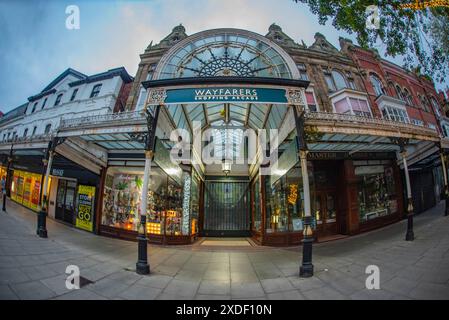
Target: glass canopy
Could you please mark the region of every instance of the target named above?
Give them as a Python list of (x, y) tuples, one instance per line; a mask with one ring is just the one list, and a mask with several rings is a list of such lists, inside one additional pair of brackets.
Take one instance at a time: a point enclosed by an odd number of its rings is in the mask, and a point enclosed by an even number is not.
[(266, 77), (291, 79), (293, 77), (285, 57), (266, 39), (259, 35), (234, 29), (219, 29), (212, 32), (198, 34), (187, 38), (171, 50), (156, 72), (156, 78), (163, 79), (195, 77), (233, 76), (244, 77)]

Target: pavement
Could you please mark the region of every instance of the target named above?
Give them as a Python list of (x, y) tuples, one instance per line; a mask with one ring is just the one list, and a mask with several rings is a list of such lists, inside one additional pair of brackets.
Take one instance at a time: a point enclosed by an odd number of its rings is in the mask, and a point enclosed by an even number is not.
[[(313, 250), (314, 276), (310, 278), (299, 278), (298, 273), (302, 247), (280, 248), (242, 246), (233, 248), (195, 245), (185, 246), (163, 246), (149, 245), (148, 250), (151, 274), (147, 276), (135, 274), (137, 243), (99, 236), (47, 219), (48, 239), (41, 239), (36, 234), (36, 214), (7, 199), (7, 213), (0, 211), (0, 299), (68, 299), (72, 300), (109, 299), (198, 299), (283, 299), (449, 299), (449, 217), (443, 217), (443, 203), (415, 217), (415, 239), (412, 243), (404, 240), (406, 225), (404, 221), (364, 234), (326, 243), (315, 244)], [(70, 265), (78, 266), (82, 277), (92, 282), (74, 290), (66, 287), (66, 268)], [(378, 266), (380, 273), (379, 289), (367, 289), (365, 283), (370, 274), (364, 273), (369, 265)]]

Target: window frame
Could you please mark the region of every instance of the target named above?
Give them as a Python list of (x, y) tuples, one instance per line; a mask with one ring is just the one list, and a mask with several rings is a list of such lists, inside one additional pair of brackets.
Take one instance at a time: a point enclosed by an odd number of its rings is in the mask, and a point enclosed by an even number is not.
[(61, 104), (62, 96), (63, 98), (63, 93), (59, 93), (61, 94), (58, 94), (55, 101), (54, 106), (59, 106)]
[(98, 84), (97, 84), (93, 86), (91, 93), (89, 98), (94, 98), (98, 97), (102, 87), (102, 83)]
[(72, 92), (71, 99), (70, 97), (70, 102), (74, 101), (76, 97), (79, 90), (79, 88), (75, 88)]
[[(385, 95), (386, 93), (385, 87), (382, 80), (381, 79), (378, 75), (374, 73), (370, 73), (369, 75), (370, 79), (370, 82), (376, 95), (376, 97), (378, 97), (382, 95)], [(380, 94), (377, 90), (378, 89), (376, 85), (374, 84), (373, 79), (380, 85), (380, 92), (381, 90)]]

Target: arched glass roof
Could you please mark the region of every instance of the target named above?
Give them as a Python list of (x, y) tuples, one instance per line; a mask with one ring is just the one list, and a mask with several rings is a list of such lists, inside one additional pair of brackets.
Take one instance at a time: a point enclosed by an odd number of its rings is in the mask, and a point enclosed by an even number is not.
[(199, 33), (185, 39), (172, 48), (161, 60), (156, 70), (154, 79), (166, 79), (192, 77), (234, 76), (245, 77), (265, 77), (293, 79), (298, 79), (297, 69), (292, 59), (279, 47), (269, 40), (255, 33), (243, 30), (233, 29), (216, 29)]

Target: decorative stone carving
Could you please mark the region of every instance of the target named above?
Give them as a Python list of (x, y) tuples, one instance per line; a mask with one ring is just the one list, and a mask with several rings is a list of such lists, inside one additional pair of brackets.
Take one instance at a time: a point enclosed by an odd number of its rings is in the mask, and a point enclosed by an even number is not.
[(148, 96), (148, 104), (162, 104), (164, 103), (167, 96), (166, 91), (165, 89), (150, 89)]
[(304, 90), (298, 89), (287, 89), (286, 92), (286, 97), (289, 104), (302, 105), (304, 106), (305, 104)]

